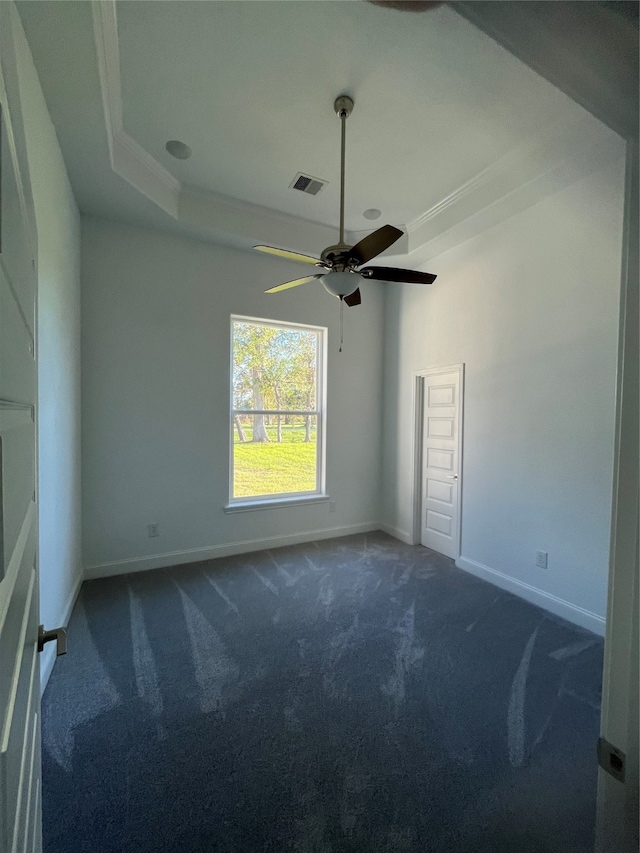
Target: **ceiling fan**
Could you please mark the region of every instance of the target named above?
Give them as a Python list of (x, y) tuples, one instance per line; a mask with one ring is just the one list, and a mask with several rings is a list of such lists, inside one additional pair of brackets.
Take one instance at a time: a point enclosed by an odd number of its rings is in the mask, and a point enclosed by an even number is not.
[(354, 103), (350, 96), (342, 95), (335, 100), (334, 109), (341, 122), (341, 174), (340, 197), (340, 234), (338, 243), (324, 249), (319, 259), (314, 257), (271, 246), (261, 245), (253, 246), (256, 250), (285, 259), (313, 265), (323, 271), (283, 283), (268, 289), (265, 293), (277, 293), (319, 279), (327, 291), (349, 306), (361, 305), (360, 283), (364, 280), (373, 279), (381, 281), (423, 284), (431, 284), (437, 277), (433, 274), (397, 268), (363, 266), (392, 245), (402, 236), (402, 231), (390, 225), (383, 226), (352, 246), (345, 243), (344, 217), (346, 121), (353, 109)]

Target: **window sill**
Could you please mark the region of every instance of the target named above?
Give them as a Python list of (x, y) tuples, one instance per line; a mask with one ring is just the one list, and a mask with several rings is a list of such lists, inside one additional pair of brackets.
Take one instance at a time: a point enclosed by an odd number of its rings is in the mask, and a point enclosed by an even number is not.
[(320, 494), (318, 495), (308, 495), (296, 497), (290, 497), (260, 500), (239, 501), (228, 504), (222, 508), (225, 513), (234, 513), (293, 506), (313, 504), (328, 502), (330, 498), (328, 494)]

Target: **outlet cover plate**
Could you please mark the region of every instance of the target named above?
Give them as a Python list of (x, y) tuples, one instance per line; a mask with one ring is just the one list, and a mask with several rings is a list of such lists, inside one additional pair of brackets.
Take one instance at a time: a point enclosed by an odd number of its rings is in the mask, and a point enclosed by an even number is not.
[(536, 551), (536, 559), (535, 563), (537, 567), (547, 569), (548, 565), (548, 553), (543, 551)]

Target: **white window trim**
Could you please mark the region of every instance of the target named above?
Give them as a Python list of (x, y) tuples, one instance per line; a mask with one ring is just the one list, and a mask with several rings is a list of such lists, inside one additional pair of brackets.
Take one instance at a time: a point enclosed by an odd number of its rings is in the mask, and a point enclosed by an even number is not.
[(327, 494), (310, 493), (306, 494), (293, 493), (281, 498), (269, 496), (267, 500), (260, 500), (254, 499), (246, 500), (238, 499), (232, 503), (228, 504), (223, 507), (223, 511), (228, 514), (267, 509), (275, 509), (285, 507), (310, 505), (314, 505), (330, 501), (330, 496)]
[[(318, 503), (330, 500), (326, 490), (326, 388), (327, 340), (327, 327), (273, 320), (232, 314), (230, 318), (230, 397), (229, 420), (229, 501), (223, 508), (225, 513), (239, 512)], [(318, 346), (316, 372), (316, 408), (308, 411), (265, 410), (235, 410), (233, 403), (233, 367), (234, 363), (233, 344), (233, 331), (235, 322), (243, 322), (271, 327), (313, 332), (317, 333)], [(316, 478), (317, 488), (311, 491), (233, 498), (234, 469), (234, 417), (235, 413), (252, 414), (288, 415), (295, 414), (316, 416)]]

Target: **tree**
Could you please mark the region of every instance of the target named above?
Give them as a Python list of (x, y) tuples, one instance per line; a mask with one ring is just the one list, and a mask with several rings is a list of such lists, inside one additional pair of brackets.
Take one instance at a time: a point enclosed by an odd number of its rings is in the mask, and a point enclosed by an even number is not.
[[(287, 397), (291, 382), (292, 366), (297, 350), (297, 334), (294, 330), (279, 329), (277, 334), (269, 341), (269, 349), (265, 363), (264, 370), (265, 379), (274, 401), (274, 408), (279, 411), (287, 408)], [(277, 414), (276, 419), (276, 433), (278, 443), (282, 442), (282, 414)]]
[[(255, 324), (243, 323), (235, 323), (234, 328), (233, 348), (234, 368), (234, 409), (246, 408), (248, 412), (264, 410), (265, 406), (264, 396), (265, 386), (263, 373), (267, 358), (269, 339), (278, 331), (274, 328)], [(265, 424), (264, 415), (257, 414), (253, 416), (252, 442), (268, 442), (269, 438)]]
[[(299, 333), (300, 337), (297, 342), (296, 353), (292, 363), (292, 381), (297, 401), (296, 409), (316, 409), (316, 374), (317, 340), (314, 333)], [(312, 415), (305, 415), (305, 443), (311, 442)]]
[(236, 414), (234, 417), (234, 422), (238, 433), (239, 441), (242, 442), (246, 442), (246, 435), (243, 428), (242, 424), (238, 415)]
[[(233, 337), (233, 389), (234, 409), (246, 411), (248, 416), (254, 411), (269, 410), (284, 412), (288, 409), (315, 409), (316, 352), (317, 340), (316, 333), (264, 325), (257, 323), (235, 322)], [(270, 441), (265, 422), (265, 415), (254, 414), (252, 442), (266, 442)], [(276, 434), (278, 443), (282, 441), (282, 419), (284, 415), (276, 414)], [(311, 441), (311, 416), (305, 416), (305, 441)], [(240, 422), (236, 419), (236, 427), (242, 442)]]
[[(254, 410), (260, 410), (264, 409), (263, 382), (262, 368), (258, 366), (251, 367), (252, 379), (253, 403)], [(253, 442), (269, 442), (270, 439), (266, 430), (263, 414), (255, 414), (253, 417)]]

